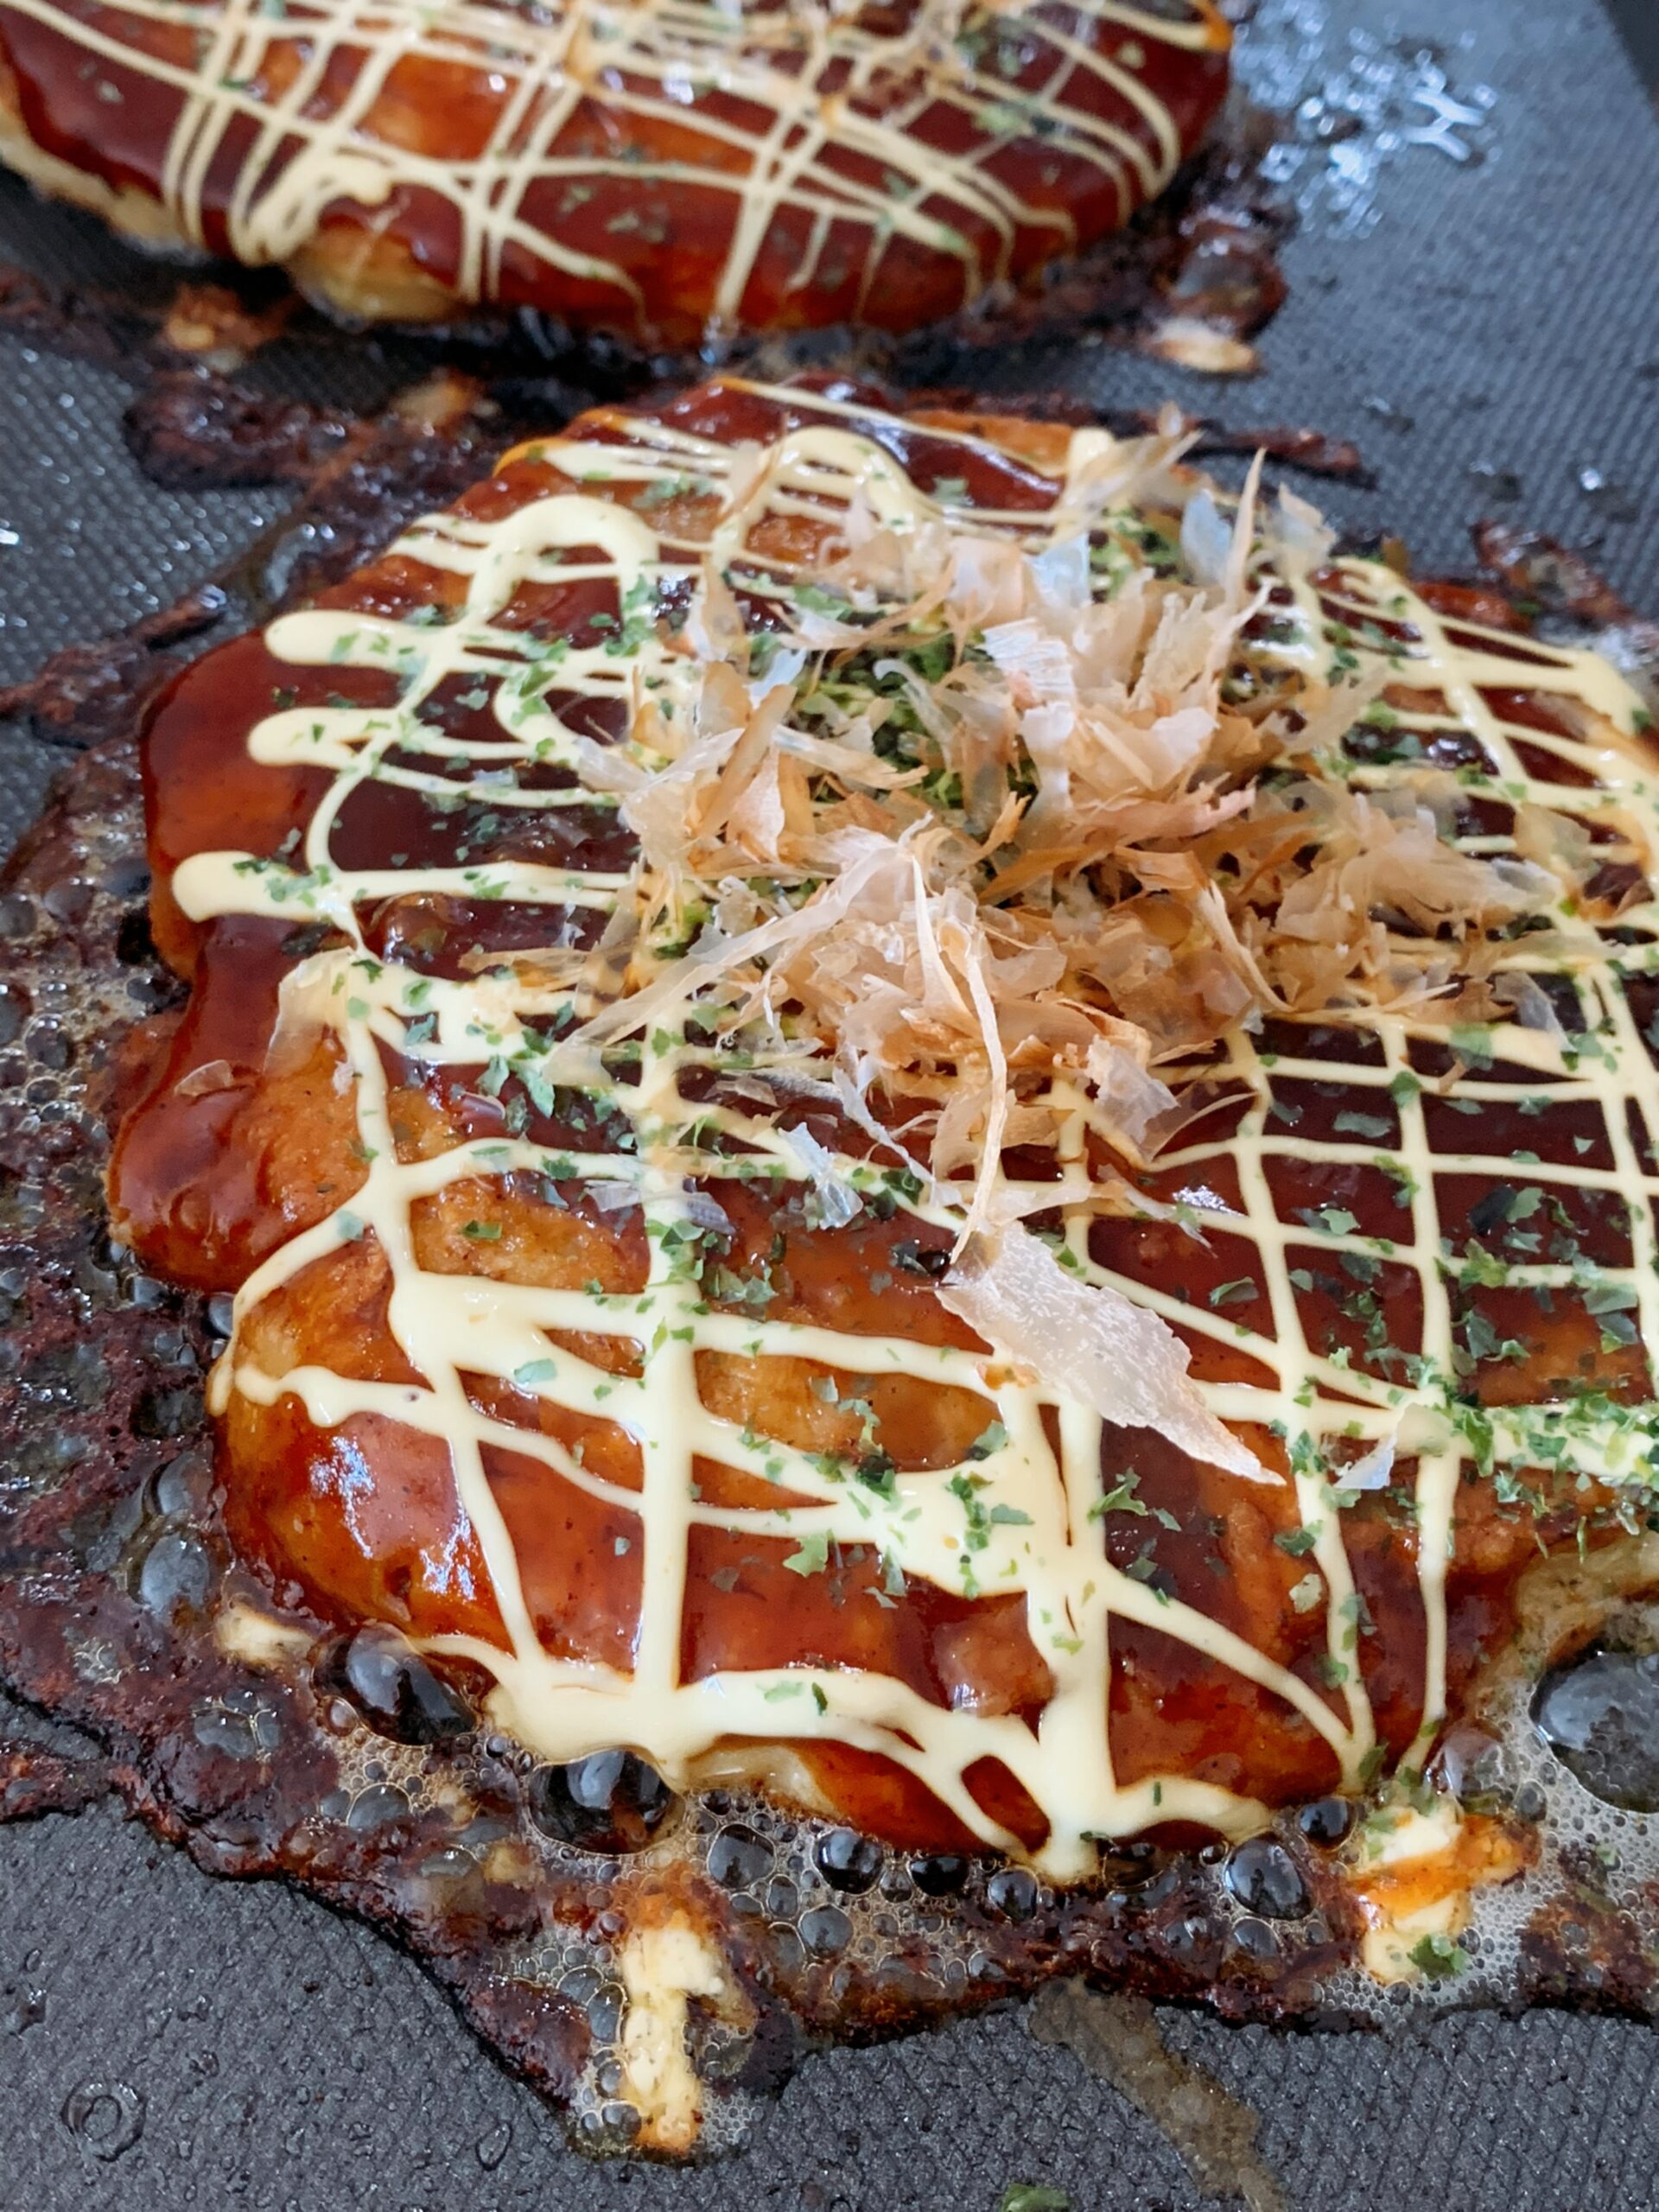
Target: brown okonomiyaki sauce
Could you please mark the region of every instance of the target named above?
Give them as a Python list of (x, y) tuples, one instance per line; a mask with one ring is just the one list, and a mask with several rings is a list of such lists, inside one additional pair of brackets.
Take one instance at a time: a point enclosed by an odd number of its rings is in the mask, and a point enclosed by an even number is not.
[[(1088, 1421), (945, 1304), (969, 1184), (954, 1169), (930, 1192), (892, 1147), (938, 1095), (874, 1085), (862, 1116), (717, 1048), (715, 1015), (682, 1006), (668, 1043), (612, 1028), (588, 1073), (561, 1065), (557, 978), (594, 975), (636, 844), (613, 806), (592, 803), (699, 588), (680, 550), (715, 536), (739, 468), (760, 501), (725, 569), (751, 629), (779, 626), (753, 560), (817, 572), (852, 487), (1041, 542), (1099, 435), (1022, 423), (895, 419), (853, 387), (721, 384), (646, 415), (604, 410), (520, 456), (313, 608), (199, 660), (151, 711), (143, 753), (156, 942), (194, 995), (149, 1026), (110, 1176), (118, 1231), (152, 1273), (195, 1290), (242, 1294), (213, 1395), (229, 1537), (279, 1603), (396, 1628), (552, 1770), (615, 1745), (688, 1788), (743, 1780), (912, 1853), (1001, 1852), (1072, 1881), (1109, 1850), (1259, 1833), (1274, 1808), (1363, 1792), (1402, 1758), (1417, 1775), (1476, 1671), (1510, 1643), (1517, 1576), (1555, 1543), (1596, 1547), (1647, 1522), (1620, 1451), (1642, 1451), (1653, 1405), (1645, 1351), (1653, 1222), (1620, 1196), (1652, 1176), (1646, 977), (1620, 984), (1618, 1014), (1490, 1020), (1273, 1015), (1185, 1063), (1185, 1128), (1141, 1158), (1088, 1127), (1002, 1150), (1002, 1184), (1082, 1278), (1138, 1291), (1188, 1351), (1192, 1383), (1260, 1465), (1211, 1465), (1143, 1422)], [(1404, 588), (1387, 569), (1346, 563), (1268, 584), (1248, 629), (1259, 671), (1315, 641), (1305, 711), (1370, 652), (1388, 705), (1352, 716), (1340, 772), (1370, 791), (1412, 762), (1452, 836), (1498, 853), (1541, 849), (1528, 806), (1574, 820), (1576, 948), (1646, 945), (1645, 789), (1627, 694), (1602, 664), (1526, 642), (1499, 596)], [(1107, 1586), (1106, 1611), (1057, 1624), (1039, 1603), (1042, 1465), (1077, 1487), (1081, 1434), (1091, 1485), (1065, 1540), (1081, 1591)], [(1089, 1662), (1103, 1814), (1084, 1815), (1041, 1738)], [(1420, 1887), (1467, 1887), (1518, 1862), (1468, 1817)], [(647, 1082), (672, 1083), (672, 1178), (650, 1184), (663, 1136)], [(1577, 1072), (1593, 1046), (1618, 1069), (1613, 1118)], [(521, 663), (538, 671), (524, 742), (502, 701)], [(1568, 1408), (1548, 1465), (1527, 1455), (1539, 1406)], [(648, 620), (625, 565), (649, 541), (660, 568)], [(537, 988), (546, 1043), (505, 1034)], [(677, 1557), (671, 1607), (660, 1606), (664, 1515)], [(1118, 1179), (1145, 1209), (1078, 1200)]]

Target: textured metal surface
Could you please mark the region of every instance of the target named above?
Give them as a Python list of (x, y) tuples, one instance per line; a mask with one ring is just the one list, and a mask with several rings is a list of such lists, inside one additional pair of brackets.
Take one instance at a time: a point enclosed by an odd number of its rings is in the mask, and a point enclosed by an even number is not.
[[(881, 2053), (841, 2053), (808, 2065), (741, 2159), (696, 2175), (584, 2167), (563, 2148), (557, 2121), (485, 2059), (421, 1974), (372, 1936), (270, 1888), (213, 1883), (103, 1808), (0, 1833), (0, 2207), (93, 2207), (424, 2208), (801, 2207), (801, 2212), (992, 2212), (1010, 2180), (1052, 2182), (1083, 2212), (1202, 2203), (1177, 2153), (1124, 2098), (1007, 2015)], [(1458, 563), (1466, 521), (1483, 511), (1525, 518), (1574, 542), (1599, 538), (1602, 565), (1647, 612), (1659, 603), (1659, 336), (1653, 329), (1659, 136), (1611, 29), (1589, 0), (1539, 9), (1495, 0), (1401, 11), (1365, 0), (1264, 0), (1253, 68), (1277, 105), (1323, 99), (1284, 164), (1308, 217), (1288, 255), (1292, 302), (1263, 339), (1264, 377), (1228, 391), (1119, 353), (1009, 353), (980, 368), (1006, 390), (1069, 390), (1121, 407), (1173, 397), (1238, 421), (1301, 420), (1357, 437), (1381, 478), (1376, 493), (1325, 491), (1325, 505), (1358, 525), (1402, 530), (1427, 566)], [(1659, 2202), (1659, 2040), (1624, 2023), (1539, 2017), (1451, 2019), (1397, 2038), (1286, 2038), (1176, 2017), (1166, 2035), (1262, 2116), (1258, 2148), (1287, 2207), (1591, 2208)], [(0, 401), (0, 682), (27, 672), (56, 645), (131, 620), (213, 569), (274, 508), (270, 494), (158, 493), (140, 480), (119, 442), (120, 378), (6, 346)], [(111, 260), (86, 226), (0, 191), (0, 249), (54, 274), (110, 275)], [(27, 817), (50, 762), (24, 740), (0, 752), (0, 843)], [(1365, 118), (1357, 135), (1321, 137), (1344, 111)], [(109, 2084), (114, 2099), (69, 2101), (88, 2083)], [(93, 2111), (79, 2138), (62, 2115)]]

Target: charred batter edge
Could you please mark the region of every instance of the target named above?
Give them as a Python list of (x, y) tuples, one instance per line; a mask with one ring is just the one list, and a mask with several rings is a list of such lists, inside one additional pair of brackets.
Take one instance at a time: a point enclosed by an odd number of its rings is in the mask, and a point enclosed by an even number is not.
[[(711, 1791), (677, 1805), (635, 1761), (550, 1770), (505, 1738), (480, 1734), (449, 1687), (397, 1640), (371, 1630), (350, 1638), (247, 1577), (226, 1539), (201, 1393), (224, 1314), (140, 1273), (106, 1235), (102, 1173), (132, 1068), (134, 1027), (181, 995), (150, 943), (134, 717), (73, 764), (5, 874), (0, 905), (0, 1673), (14, 1691), (98, 1735), (130, 1808), (213, 1873), (284, 1876), (400, 1938), (440, 1980), (491, 2049), (569, 2113), (575, 2142), (594, 2152), (715, 2151), (741, 2140), (762, 2097), (816, 2042), (878, 2039), (1004, 2000), (1063, 1975), (1209, 2005), (1229, 2018), (1316, 2024), (1377, 2018), (1381, 1993), (1353, 1968), (1363, 1931), (1340, 1854), (1354, 1810), (1334, 1800), (1303, 1807), (1235, 1850), (1107, 1849), (1097, 1880), (1061, 1891), (995, 1858), (906, 1855), (746, 1796)], [(1649, 2015), (1658, 2001), (1659, 1881), (1646, 1827), (1586, 1796), (1547, 1755), (1527, 1716), (1536, 1675), (1586, 1643), (1651, 1644), (1659, 1558), (1651, 1535), (1585, 1560), (1549, 1563), (1524, 1587), (1516, 1642), (1476, 1685), (1443, 1758), (1522, 1873), (1464, 1941), (1465, 1972), (1414, 1991), (1416, 2004), (1549, 2001)], [(1484, 587), (1465, 603), (1524, 632), (1515, 602), (1554, 593), (1541, 617), (1645, 634), (1548, 545), (1490, 543), (1514, 596)], [(690, 1919), (720, 1970), (665, 1972), (653, 1992), (629, 1985), (622, 1939)], [(699, 2125), (689, 2131), (638, 2094), (644, 2060), (691, 2068)]]

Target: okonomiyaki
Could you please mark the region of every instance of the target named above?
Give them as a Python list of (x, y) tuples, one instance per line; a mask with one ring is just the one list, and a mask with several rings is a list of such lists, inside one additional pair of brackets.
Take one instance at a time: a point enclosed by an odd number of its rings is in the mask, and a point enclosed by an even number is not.
[[(289, 1871), (409, 1935), (498, 2046), (575, 2109), (585, 2140), (677, 2155), (712, 2139), (802, 2036), (881, 2033), (1069, 1973), (1211, 1999), (1235, 2016), (1371, 2008), (1390, 1987), (1651, 2004), (1652, 1892), (1637, 1861), (1599, 1860), (1603, 1917), (1560, 1918), (1574, 1824), (1601, 1801), (1564, 1768), (1529, 1779), (1528, 1701), (1547, 1666), (1634, 1631), (1653, 1584), (1659, 989), (1652, 895), (1656, 766), (1642, 700), (1607, 658), (1545, 638), (1497, 587), (1414, 584), (1390, 555), (1353, 558), (1294, 493), (1224, 493), (1185, 466), (1179, 421), (1141, 439), (989, 415), (896, 414), (853, 385), (721, 382), (537, 439), (342, 586), (203, 657), (150, 709), (141, 747), (154, 947), (184, 992), (93, 1026), (79, 1117), (6, 1122), (9, 1170), (67, 1192), (107, 1122), (112, 1262), (209, 1319), (211, 1443), (91, 1452), (40, 1475), (10, 1522), (0, 1651), (13, 1678), (128, 1746), (142, 1806), (213, 1865)], [(111, 958), (69, 946), (88, 909), (31, 903), (132, 810), (130, 750), (83, 766), (13, 880), (37, 976)], [(150, 1392), (131, 1432), (171, 1435)]]
[(51, 193), (91, 207), (139, 240), (286, 267), (303, 289), (351, 318), (438, 321), (480, 302), (527, 308), (652, 345), (690, 347), (741, 331), (808, 328), (852, 321), (895, 331), (919, 327), (1105, 236), (1162, 190), (1202, 137), (1226, 90), (1230, 32), (1212, 0), (893, 1), (844, 6), (828, 0), (8, 0), (0, 11), (0, 158)]

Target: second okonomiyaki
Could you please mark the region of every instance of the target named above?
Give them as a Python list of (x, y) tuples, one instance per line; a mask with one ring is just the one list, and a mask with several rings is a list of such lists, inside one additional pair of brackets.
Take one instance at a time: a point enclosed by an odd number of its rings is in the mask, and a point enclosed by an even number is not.
[(487, 0), (8, 0), (0, 10), (0, 161), (144, 242), (287, 268), (302, 289), (351, 318), (433, 322), (481, 304), (526, 309), (657, 346), (694, 347), (746, 331), (808, 329), (849, 321), (895, 332), (920, 327), (1113, 232), (1168, 184), (1211, 122), (1227, 86), (1230, 29), (1211, 0), (1043, 0), (1036, 6), (918, 0), (848, 7), (815, 0), (566, 0), (510, 7)]

